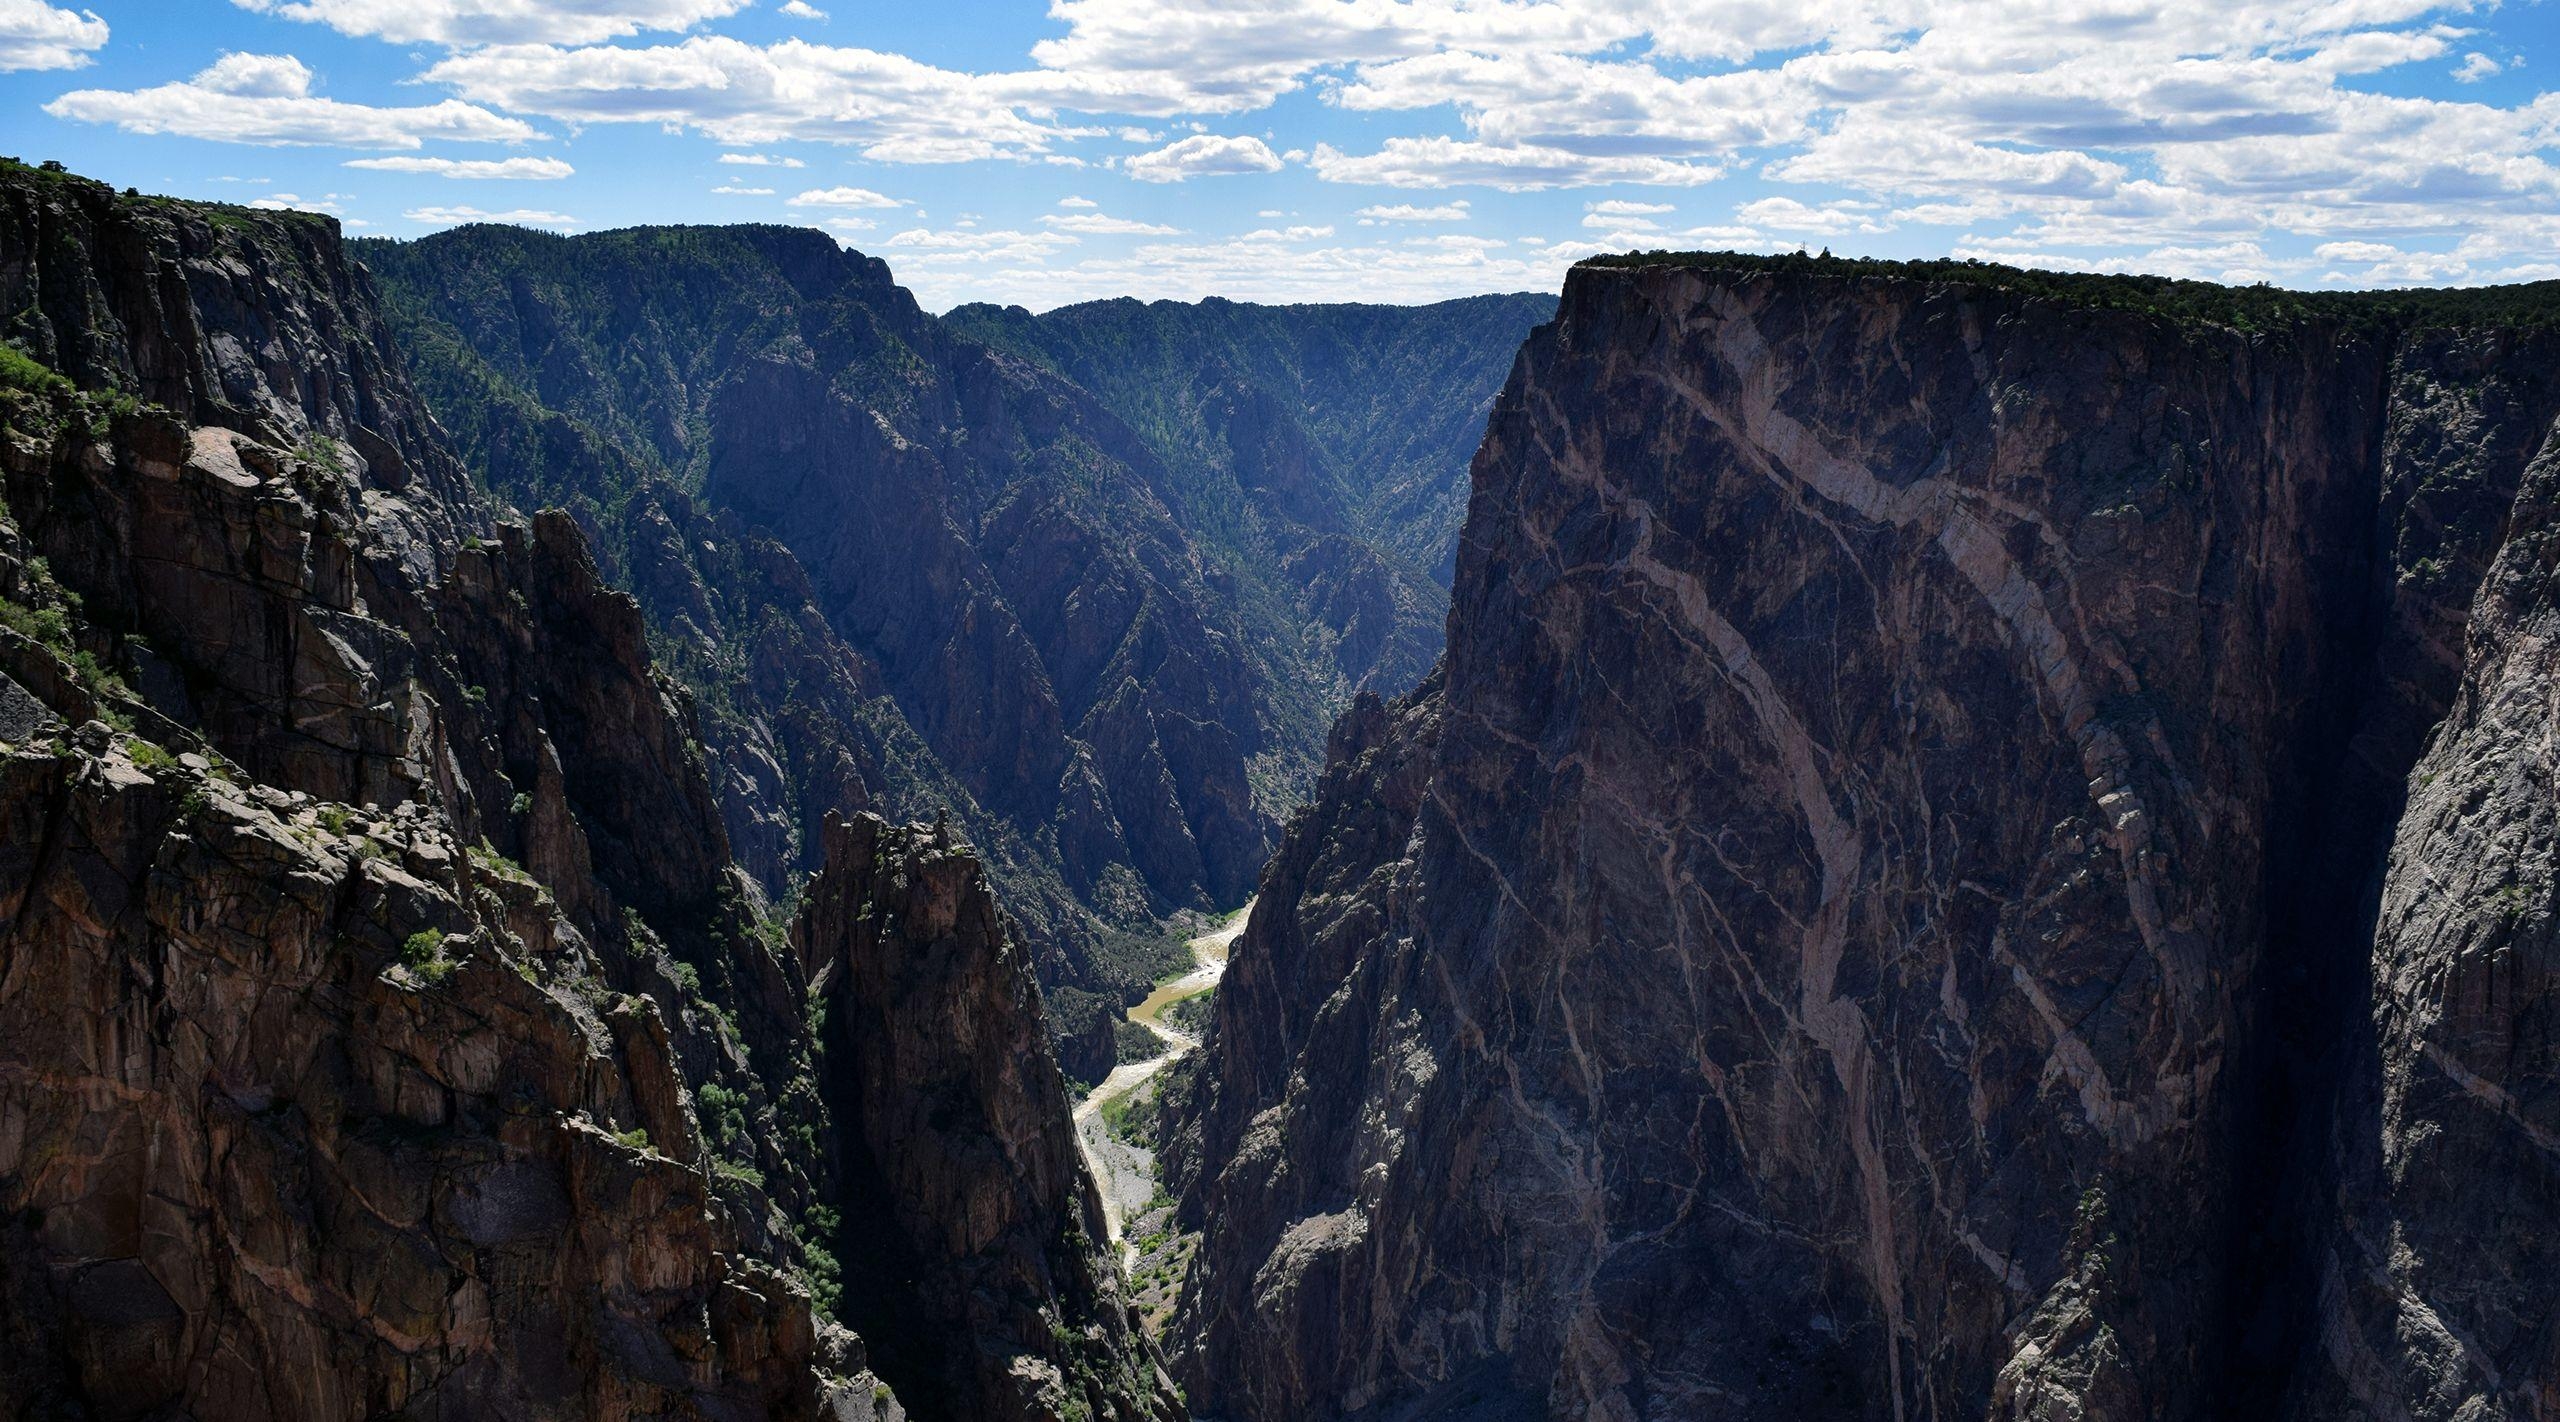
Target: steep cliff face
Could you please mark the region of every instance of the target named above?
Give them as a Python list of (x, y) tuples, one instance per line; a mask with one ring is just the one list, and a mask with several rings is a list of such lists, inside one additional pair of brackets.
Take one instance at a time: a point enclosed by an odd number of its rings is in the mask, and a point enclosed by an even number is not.
[[(874, 1417), (902, 1415), (857, 1338), (811, 1305), (849, 1312), (834, 1251), (855, 1228), (833, 1150), (841, 1108), (821, 1084), (807, 977), (749, 909), (686, 701), (652, 663), (640, 608), (607, 586), (568, 515), (504, 522), (472, 494), (377, 322), (370, 288), (323, 221), (147, 200), (12, 165), (0, 170), (0, 290), (11, 316), (0, 476), (0, 1130), (0, 1416)], [(1031, 999), (1017, 962), (1001, 960), (961, 1003)], [(1080, 1295), (1051, 1304), (1065, 1329), (1086, 1328)], [(1138, 1351), (1096, 1388), (1147, 1376)]]
[(843, 1114), (837, 1168), (849, 1183), (846, 1248), (851, 1315), (903, 1397), (947, 1415), (1000, 1422), (1077, 1416), (1147, 1422), (1183, 1415), (1170, 1385), (1141, 1342), (1119, 1277), (1095, 1242), (1104, 1239), (1100, 1203), (1075, 1145), (1063, 1080), (1047, 1052), (1036, 992), (977, 860), (954, 846), (946, 829), (899, 828), (865, 817), (827, 824), (826, 867), (812, 882), (792, 939), (825, 1017), (826, 1087)]
[[(1734, 261), (1577, 268), (1558, 318), (1523, 351), (1478, 455), (1442, 674), (1405, 701), (1350, 713), (1315, 805), (1292, 827), (1233, 959), (1174, 1162), (1187, 1218), (1210, 1225), (1182, 1303), (1186, 1381), (1212, 1416), (2202, 1417), (2241, 1398), (2319, 1415), (2550, 1416), (2550, 1324), (2529, 1275), (2552, 1212), (2545, 936), (2534, 757), (2513, 728), (2551, 714), (2530, 676), (2544, 570), (2524, 542), (2560, 402), (2551, 334), (2417, 329), (2407, 313), (2337, 302), (2277, 313), (2235, 293), (2223, 321), (2106, 309), (2121, 290), (2036, 278), (1933, 281)], [(2485, 898), (2431, 877), (2452, 843), (2521, 840), (2519, 854), (2465, 859)]]

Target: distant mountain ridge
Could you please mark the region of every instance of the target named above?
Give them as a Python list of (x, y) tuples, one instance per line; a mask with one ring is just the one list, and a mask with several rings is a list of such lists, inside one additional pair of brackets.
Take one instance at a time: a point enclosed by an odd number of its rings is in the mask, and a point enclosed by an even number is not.
[[(695, 691), (733, 843), (770, 896), (810, 868), (827, 808), (876, 802), (905, 814), (947, 806), (987, 854), (1002, 894), (1038, 943), (1078, 1072), (1108, 1069), (1105, 999), (1130, 992), (1165, 964), (1150, 926), (1174, 910), (1240, 903), (1320, 757), (1323, 729), (1356, 688), (1403, 689), (1436, 657), (1446, 600), (1426, 566), (1450, 536), (1481, 411), (1550, 298), (1491, 298), (1419, 308), (1103, 304), (1040, 317), (975, 308), (937, 320), (894, 283), (887, 266), (806, 228), (642, 228), (572, 238), (478, 226), (411, 243), (359, 242), (428, 402), (464, 457), (506, 500), (569, 508), (597, 546), (608, 578), (640, 597), (662, 656)], [(1146, 368), (1117, 369), (1101, 356), (1137, 326), (1152, 345)], [(1175, 391), (1169, 410), (1137, 395), (1159, 381)]]

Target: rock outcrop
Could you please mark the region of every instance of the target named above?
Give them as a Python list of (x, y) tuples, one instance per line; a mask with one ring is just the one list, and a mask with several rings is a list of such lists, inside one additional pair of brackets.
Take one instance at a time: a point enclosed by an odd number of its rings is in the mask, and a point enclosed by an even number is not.
[(2058, 278), (1952, 264), (1907, 275), (1844, 264), (1726, 258), (1584, 265), (1514, 370), (1477, 459), (1442, 672), (1407, 699), (1346, 715), (1315, 804), (1291, 827), (1233, 959), (1170, 1159), (1202, 1247), (1181, 1304), (1177, 1369), (1205, 1414), (1238, 1418), (1846, 1418), (2553, 1417), (2560, 1398), (2545, 1256), (2560, 1203), (2553, 1135), (2547, 537), (2560, 381), (2549, 289), (2397, 302)]
[[(0, 417), (0, 1297), (0, 1417), (952, 1417), (931, 1398), (906, 1408), (835, 1314), (917, 1318), (936, 1347), (973, 1350), (976, 1317), (936, 1310), (909, 1274), (873, 1271), (850, 1300), (835, 1249), (930, 1219), (858, 1213), (835, 1146), (846, 1110), (822, 1077), (810, 982), (736, 866), (689, 700), (653, 663), (641, 608), (608, 585), (570, 515), (504, 518), (482, 501), (412, 390), (367, 281), (324, 220), (128, 197), (63, 173), (0, 166), (0, 293), (10, 313)], [(1076, 1288), (1031, 1304), (1083, 1339), (1085, 1396), (1133, 1418), (1159, 1396), (1151, 1354), (1130, 1338), (1107, 1255), (1061, 1239), (1048, 1275)], [(1036, 994), (1015, 957), (955, 967), (950, 1012), (991, 1011), (985, 1033), (1047, 1058)], [(1064, 1104), (1036, 1094), (1013, 1107), (1017, 1127), (1070, 1130)], [(834, 1036), (852, 1056), (871, 1045), (860, 1027)], [(933, 1120), (898, 1145), (934, 1150)]]
[(792, 939), (823, 1017), (824, 1088), (839, 1112), (838, 1173), (849, 1183), (843, 1251), (851, 1317), (906, 1400), (950, 1416), (1013, 1422), (1076, 1416), (1143, 1422), (1183, 1415), (1170, 1382), (1148, 1357), (1118, 1275), (1097, 1243), (1105, 1238), (1099, 1199), (1076, 1146), (1063, 1079), (1048, 1051), (1035, 986), (977, 859), (955, 846), (946, 828), (899, 828), (870, 816), (827, 823), (826, 866), (810, 884)]

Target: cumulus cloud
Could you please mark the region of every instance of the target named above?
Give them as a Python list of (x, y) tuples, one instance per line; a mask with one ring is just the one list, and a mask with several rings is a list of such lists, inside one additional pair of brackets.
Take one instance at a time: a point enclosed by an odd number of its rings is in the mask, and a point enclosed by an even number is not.
[(901, 201), (865, 188), (839, 186), (831, 188), (805, 190), (791, 199), (791, 205), (867, 209), (893, 209), (905, 206)]
[(579, 225), (576, 218), (564, 214), (540, 210), (520, 209), (492, 212), (465, 205), (423, 207), (408, 210), (402, 215), (410, 221), (430, 226), (445, 227), (483, 223), (556, 228), (570, 228)]
[(919, 228), (902, 231), (891, 236), (883, 246), (897, 251), (894, 261), (901, 266), (971, 265), (1001, 261), (1041, 261), (1058, 249), (1075, 245), (1080, 239), (1070, 234), (1048, 231), (940, 229), (936, 230)]
[(638, 123), (695, 129), (719, 142), (744, 146), (794, 139), (852, 145), (872, 160), (927, 163), (1038, 155), (1066, 136), (1059, 128), (1020, 114), (990, 79), (921, 63), (901, 55), (790, 40), (762, 47), (724, 36), (705, 36), (654, 47), (501, 45), (448, 56), (422, 76), (480, 104), (583, 124)]
[(280, 211), (303, 211), (337, 215), (343, 212), (343, 195), (332, 193), (321, 198), (307, 199), (291, 193), (276, 193), (250, 201), (246, 206), (257, 210)]
[(1056, 206), (1067, 209), (1081, 209), (1088, 210), (1097, 208), (1099, 204), (1092, 200), (1079, 196), (1071, 195), (1058, 200)]
[(1048, 214), (1041, 219), (1044, 225), (1060, 231), (1091, 235), (1172, 235), (1182, 230), (1174, 227), (1115, 217), (1093, 212), (1062, 214)]
[[(1952, 0), (1272, 0), (1205, 6), (1162, 0), (1049, 0), (1050, 35), (1007, 72), (957, 71), (890, 53), (795, 39), (756, 44), (705, 31), (751, 0), (233, 0), (243, 8), (445, 51), (420, 78), (447, 91), (446, 105), (375, 108), (318, 98), (308, 69), (279, 56), (232, 57), (182, 85), (64, 95), (56, 115), (202, 137), (408, 149), (428, 139), (538, 137), (530, 125), (656, 124), (736, 148), (722, 163), (784, 168), (762, 145), (822, 141), (886, 163), (1005, 161), (1076, 166), (1158, 183), (1303, 165), (1324, 183), (1410, 191), (1683, 188), (1742, 178), (1704, 227), (1622, 192), (1585, 208), (1583, 237), (1540, 247), (1539, 263), (1594, 244), (1691, 242), (1764, 247), (1881, 234), (2020, 260), (2319, 280), (2348, 267), (2377, 280), (2479, 280), (2552, 266), (2560, 199), (2560, 93), (2510, 101), (2514, 22), (2482, 0), (2064, 0), (2027, 8)], [(907, 243), (900, 250), (955, 274), (974, 250), (987, 271), (1056, 267), (1078, 231), (1138, 238), (1191, 271), (1276, 242), (1328, 251), (1451, 254), (1464, 244), (1338, 246), (1279, 223), (1224, 243), (1119, 227), (1096, 206), (1060, 205), (1093, 223), (1037, 222), (1004, 247)], [(105, 41), (104, 21), (47, 0), (0, 0), (0, 67), (75, 64)], [(1379, 193), (1331, 203), (1346, 225), (1457, 223), (1472, 215), (1457, 201), (1376, 202)], [(1303, 105), (1327, 105), (1353, 119), (1301, 153)], [(1432, 291), (1443, 270), (1408, 264), (1379, 270)], [(816, 29), (814, 0), (776, 0), (775, 9)], [(2392, 249), (2374, 258), (2315, 255), (2354, 242)], [(1088, 255), (1076, 283), (1124, 269)]]
[(1395, 222), (1404, 223), (1463, 221), (1469, 216), (1469, 201), (1461, 199), (1447, 204), (1432, 206), (1404, 204), (1371, 205), (1357, 210), (1354, 215), (1364, 226)]
[(1685, 186), (1713, 181), (1723, 171), (1715, 166), (1647, 156), (1589, 156), (1558, 148), (1485, 144), (1444, 137), (1400, 137), (1388, 139), (1375, 154), (1349, 155), (1320, 142), (1309, 160), (1317, 176), (1327, 181), (1431, 189), (1474, 184), (1510, 191), (1626, 183)]
[(269, 146), (314, 145), (383, 149), (415, 149), (429, 138), (511, 143), (540, 136), (530, 124), (457, 100), (411, 107), (379, 107), (314, 96), (312, 70), (292, 55), (226, 54), (188, 80), (135, 91), (76, 90), (45, 104), (45, 112), (62, 119), (114, 125), (128, 131)]
[(1878, 215), (1878, 204), (1851, 200), (1840, 200), (1818, 205), (1807, 204), (1793, 197), (1775, 196), (1744, 204), (1734, 213), (1747, 227), (1789, 234), (1833, 235), (1881, 233), (1890, 230), (1891, 221)]
[(720, 154), (717, 161), (724, 165), (798, 169), (806, 167), (804, 161), (796, 158), (754, 153), (729, 152)]
[(417, 174), (456, 179), (524, 180), (560, 180), (573, 176), (576, 169), (567, 161), (550, 157), (520, 157), (492, 160), (464, 160), (447, 158), (405, 156), (349, 160), (344, 166), (356, 169)]
[(525, 43), (587, 44), (630, 36), (645, 30), (678, 31), (746, 9), (753, 0), (232, 0), (241, 9), (324, 25), (342, 33), (402, 43), (429, 43), (458, 46)]
[(92, 53), (107, 44), (111, 33), (107, 22), (91, 11), (60, 8), (35, 0), (0, 0), (0, 71), (42, 70), (76, 68), (90, 63)]
[(1261, 139), (1249, 136), (1237, 137), (1202, 133), (1181, 139), (1160, 149), (1128, 158), (1123, 168), (1131, 178), (1154, 183), (1180, 182), (1197, 177), (1273, 172), (1284, 166), (1280, 157)]
[(717, 195), (746, 196), (772, 196), (776, 190), (766, 187), (744, 186), (731, 184), (724, 184), (712, 187), (711, 192)]

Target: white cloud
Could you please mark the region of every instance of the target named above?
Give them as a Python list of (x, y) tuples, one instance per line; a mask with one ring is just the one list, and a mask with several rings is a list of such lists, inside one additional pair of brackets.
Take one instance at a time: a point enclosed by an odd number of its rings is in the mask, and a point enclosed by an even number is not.
[(642, 48), (503, 45), (449, 56), (425, 72), (425, 81), (450, 86), (467, 99), (503, 109), (581, 123), (640, 123), (696, 129), (725, 144), (751, 145), (797, 140), (853, 145), (874, 161), (926, 163), (1040, 155), (1067, 136), (1061, 130), (1018, 113), (995, 80), (927, 65), (900, 55), (791, 40), (761, 47), (723, 36), (703, 36), (677, 44)]
[(1184, 138), (1155, 151), (1130, 157), (1123, 166), (1130, 178), (1156, 183), (1179, 182), (1196, 177), (1274, 172), (1283, 166), (1282, 161), (1262, 139), (1249, 136), (1228, 136), (1203, 133)]
[(2473, 83), (2501, 72), (2503, 67), (2500, 62), (2483, 53), (2472, 52), (2465, 55), (2463, 62), (2452, 72), (2456, 82)]
[(2322, 261), (2337, 262), (2376, 262), (2403, 256), (2399, 248), (2389, 244), (2364, 241), (2343, 241), (2319, 244), (2314, 250), (2314, 255)]
[(1555, 148), (1489, 145), (1441, 137), (1399, 137), (1387, 139), (1376, 154), (1353, 156), (1318, 143), (1309, 162), (1319, 178), (1327, 181), (1429, 189), (1478, 184), (1509, 191), (1622, 183), (1693, 185), (1712, 181), (1722, 171), (1714, 166), (1643, 156), (1593, 157)]
[(111, 29), (94, 11), (61, 9), (38, 0), (0, 0), (0, 71), (46, 70), (76, 68), (91, 63), (91, 53), (107, 45)]
[[(879, 51), (790, 40), (755, 44), (702, 30), (751, 0), (234, 0), (250, 9), (448, 50), (422, 78), (451, 92), (447, 106), (378, 109), (317, 99), (309, 71), (288, 58), (229, 58), (193, 81), (130, 94), (89, 90), (55, 101), (59, 116), (207, 137), (409, 149), (432, 137), (533, 138), (528, 123), (661, 125), (742, 149), (804, 141), (845, 145), (878, 162), (1001, 160), (1108, 169), (1148, 182), (1306, 165), (1320, 180), (1406, 190), (1680, 188), (1748, 175), (1719, 225), (1691, 228), (1631, 194), (1585, 208), (1593, 240), (1765, 247), (1898, 230), (1921, 242), (2084, 266), (2127, 261), (2321, 281), (2315, 248), (2359, 241), (2394, 249), (2370, 262), (2373, 280), (2475, 280), (2550, 266), (2560, 235), (2534, 224), (2560, 210), (2560, 93), (2500, 104), (2513, 64), (2531, 17), (2479, 0), (2078, 0), (2035, 6), (1932, 0), (1269, 0), (1206, 6), (1163, 0), (1049, 0), (1050, 34), (1014, 72), (970, 73)], [(75, 63), (104, 39), (104, 22), (47, 0), (0, 0), (0, 68), (38, 21), (74, 38), (44, 62)], [(1273, 247), (1378, 250), (1289, 235), (1275, 207), (1250, 241), (1115, 230), (1206, 271), (1213, 252)], [(1346, 209), (1345, 224), (1458, 223), (1460, 203), (1423, 199)], [(1303, 107), (1320, 103), (1375, 136), (1314, 145)], [(1066, 259), (1052, 256), (987, 258), (985, 271), (1045, 269)], [(1389, 266), (1386, 272), (1433, 291), (1442, 271)], [(749, 150), (720, 160), (753, 168), (799, 164)], [(773, 0), (772, 9), (808, 21), (815, 0)], [(1044, 220), (1028, 236), (1065, 239), (1076, 229)], [(967, 250), (915, 243), (908, 261)], [(1111, 268), (1098, 255), (1076, 265), (1083, 281)]]
[(633, 35), (644, 30), (678, 31), (746, 9), (753, 0), (232, 0), (240, 9), (325, 25), (344, 34), (401, 42), (460, 46), (529, 43), (586, 44)]
[(1075, 213), (1066, 215), (1048, 214), (1041, 219), (1044, 225), (1062, 231), (1091, 235), (1173, 235), (1182, 229), (1094, 213)]
[(804, 160), (758, 153), (739, 153), (732, 152), (719, 155), (718, 162), (724, 165), (800, 169), (806, 166)]
[(840, 186), (826, 189), (814, 189), (803, 191), (790, 200), (792, 205), (872, 209), (893, 209), (905, 206), (901, 201), (871, 190), (857, 187)]
[(115, 125), (128, 131), (261, 145), (320, 145), (383, 149), (415, 149), (427, 138), (491, 142), (523, 141), (541, 136), (529, 124), (456, 99), (415, 107), (374, 107), (313, 96), (311, 69), (290, 55), (227, 54), (188, 80), (136, 91), (80, 90), (67, 93), (43, 107), (56, 118)]
[(1000, 261), (1041, 261), (1058, 249), (1074, 245), (1081, 239), (1065, 233), (1010, 230), (981, 231), (945, 229), (940, 231), (919, 228), (902, 231), (890, 237), (883, 246), (897, 250), (896, 265), (969, 265)]
[(495, 160), (462, 160), (446, 158), (405, 156), (349, 160), (344, 166), (355, 169), (423, 174), (455, 179), (536, 180), (561, 180), (575, 175), (573, 165), (553, 157), (519, 157)]
[(793, 18), (823, 22), (829, 19), (829, 13), (801, 0), (787, 0), (780, 8), (780, 13)]
[(712, 188), (711, 192), (717, 195), (744, 196), (772, 196), (776, 190), (766, 187), (742, 186), (731, 184), (722, 184)]
[(426, 225), (443, 227), (479, 223), (491, 223), (538, 227), (570, 228), (579, 225), (574, 217), (554, 212), (524, 209), (491, 212), (465, 205), (433, 206), (411, 209), (403, 213), (408, 220)]
[(1061, 208), (1089, 210), (1097, 208), (1099, 204), (1092, 200), (1073, 195), (1060, 199), (1056, 205)]
[(1461, 221), (1469, 218), (1469, 201), (1461, 199), (1444, 205), (1422, 206), (1411, 204), (1374, 205), (1359, 209), (1353, 215), (1366, 225), (1395, 222), (1438, 222)]
[(276, 211), (303, 211), (337, 215), (343, 212), (342, 200), (344, 195), (332, 193), (318, 199), (306, 199), (290, 193), (277, 193), (250, 201), (247, 206), (253, 209)]
[(1791, 197), (1774, 196), (1743, 204), (1734, 214), (1745, 226), (1788, 234), (1836, 235), (1853, 233), (1872, 234), (1889, 231), (1891, 223), (1877, 217), (1877, 205), (1853, 200), (1840, 200), (1813, 206)]

